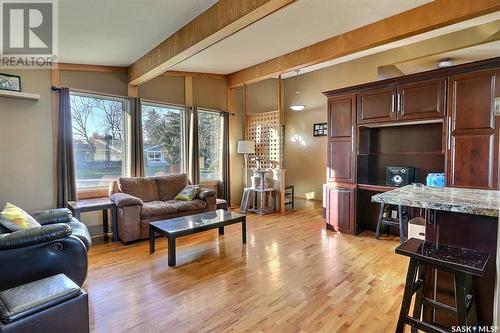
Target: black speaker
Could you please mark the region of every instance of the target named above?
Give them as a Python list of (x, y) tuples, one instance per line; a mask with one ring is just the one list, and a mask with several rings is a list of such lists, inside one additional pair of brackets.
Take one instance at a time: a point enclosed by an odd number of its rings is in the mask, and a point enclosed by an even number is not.
[(415, 167), (386, 167), (386, 186), (392, 186), (399, 187), (407, 185), (415, 181)]

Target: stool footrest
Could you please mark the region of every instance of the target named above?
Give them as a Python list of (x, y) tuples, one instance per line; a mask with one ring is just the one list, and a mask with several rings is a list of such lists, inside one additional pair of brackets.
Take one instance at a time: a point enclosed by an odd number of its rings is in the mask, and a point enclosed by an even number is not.
[(423, 297), (422, 301), (422, 305), (431, 307), (438, 310), (442, 310), (454, 316), (458, 313), (456, 308), (440, 302), (430, 299), (426, 297)]
[(381, 223), (385, 225), (388, 225), (399, 226), (399, 221), (386, 220), (382, 220)]
[(450, 332), (439, 327), (426, 322), (421, 321), (409, 316), (406, 316), (406, 322), (413, 327), (425, 332), (436, 333), (448, 333)]

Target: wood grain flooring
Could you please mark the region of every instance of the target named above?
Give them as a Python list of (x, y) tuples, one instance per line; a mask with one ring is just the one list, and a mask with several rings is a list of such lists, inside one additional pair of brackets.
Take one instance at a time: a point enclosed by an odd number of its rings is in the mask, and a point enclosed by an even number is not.
[(372, 233), (365, 233), (357, 237), (335, 233), (326, 230), (318, 203), (299, 201), (298, 208), (292, 213), (261, 216), (249, 215), (247, 226), (247, 245), (242, 245), (240, 224), (226, 227), (226, 235), (218, 237), (216, 230), (178, 239), (177, 268), (170, 268), (167, 264), (166, 239), (157, 239), (157, 252), (150, 256), (147, 241), (126, 246), (119, 243), (103, 242), (92, 247), (89, 257), (89, 274), (84, 288), (89, 292), (91, 328), (93, 332), (337, 332), (393, 332), (398, 316), (408, 259), (393, 254), (398, 243), (395, 237), (375, 240)]

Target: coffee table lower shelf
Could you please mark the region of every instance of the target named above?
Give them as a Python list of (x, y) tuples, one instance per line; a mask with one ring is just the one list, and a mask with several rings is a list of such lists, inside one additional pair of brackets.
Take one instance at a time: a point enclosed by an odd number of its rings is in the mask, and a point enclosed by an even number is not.
[(165, 220), (151, 222), (149, 231), (150, 254), (155, 253), (155, 239), (156, 234), (165, 235), (168, 241), (168, 266), (176, 266), (176, 238), (193, 234), (217, 228), (219, 229), (219, 235), (223, 235), (225, 226), (237, 223), (242, 223), (242, 243), (246, 244), (246, 215), (236, 213), (220, 209), (215, 211), (192, 215)]

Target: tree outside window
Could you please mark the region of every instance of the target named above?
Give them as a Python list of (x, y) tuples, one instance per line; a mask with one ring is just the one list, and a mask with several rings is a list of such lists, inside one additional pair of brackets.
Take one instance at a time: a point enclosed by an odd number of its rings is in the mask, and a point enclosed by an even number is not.
[(142, 104), (142, 117), (143, 127), (145, 176), (177, 174), (183, 172), (184, 168), (184, 150), (183, 119), (184, 113), (182, 108), (151, 104)]
[(111, 181), (124, 175), (125, 148), (124, 135), (124, 121), (125, 99), (114, 99), (93, 95), (71, 93), (70, 100), (72, 114), (73, 146), (75, 161), (75, 168), (77, 188), (107, 187)]
[(198, 115), (199, 150), (200, 168), (200, 180), (222, 180), (222, 141), (223, 125), (222, 118), (218, 112), (199, 110)]

